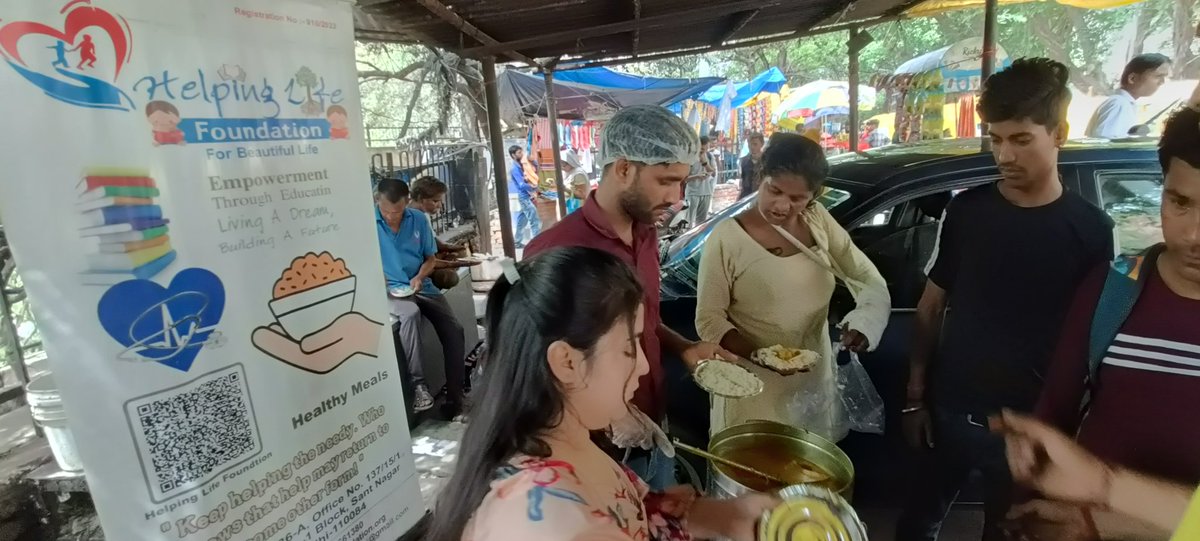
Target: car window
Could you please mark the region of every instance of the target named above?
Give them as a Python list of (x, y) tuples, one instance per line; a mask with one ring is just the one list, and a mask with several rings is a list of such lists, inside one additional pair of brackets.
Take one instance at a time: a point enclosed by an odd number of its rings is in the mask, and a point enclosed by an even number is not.
[(895, 209), (896, 208), (890, 208), (877, 213), (862, 225), (871, 226), (879, 226), (888, 224)]
[(1135, 254), (1154, 244), (1162, 242), (1160, 207), (1161, 203), (1163, 178), (1161, 172), (1147, 170), (1143, 171), (1112, 170), (1096, 172), (1097, 184), (1100, 188), (1101, 200), (1104, 209), (1115, 222), (1117, 249), (1120, 254)]
[[(879, 239), (860, 246), (868, 257), (873, 261), (888, 285), (894, 309), (914, 309), (925, 286), (924, 269), (931, 258), (937, 241), (938, 223), (946, 207), (952, 198), (967, 188), (956, 188), (952, 190), (929, 193), (901, 202), (894, 207), (878, 214), (893, 213), (905, 208), (910, 217), (902, 220), (904, 225)], [(870, 226), (874, 222), (868, 221), (861, 226)]]
[(825, 186), (820, 196), (816, 200), (827, 208), (825, 209), (832, 209), (838, 205), (850, 199), (852, 195), (850, 192), (829, 186)]

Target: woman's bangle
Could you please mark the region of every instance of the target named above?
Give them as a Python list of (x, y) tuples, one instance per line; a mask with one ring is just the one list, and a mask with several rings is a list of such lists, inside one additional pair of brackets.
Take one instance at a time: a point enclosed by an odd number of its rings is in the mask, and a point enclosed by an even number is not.
[(913, 406), (902, 409), (901, 414), (907, 414), (913, 413), (924, 410), (925, 406), (923, 405), (916, 405), (918, 406)]

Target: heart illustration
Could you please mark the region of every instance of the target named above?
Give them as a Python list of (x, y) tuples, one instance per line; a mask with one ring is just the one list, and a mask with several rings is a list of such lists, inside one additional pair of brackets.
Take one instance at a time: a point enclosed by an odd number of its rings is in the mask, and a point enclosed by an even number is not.
[(62, 11), (68, 11), (61, 30), (39, 22), (17, 21), (0, 26), (0, 53), (17, 73), (51, 97), (67, 103), (87, 107), (123, 110), (133, 109), (132, 100), (118, 87), (102, 79), (72, 70), (67, 66), (56, 65), (46, 66), (29, 66), (21, 56), (18, 45), (22, 38), (32, 35), (45, 36), (65, 43), (67, 47), (80, 45), (76, 41), (85, 30), (94, 29), (107, 34), (113, 46), (113, 73), (111, 78), (114, 82), (129, 59), (132, 43), (132, 36), (128, 29), (128, 23), (104, 10), (87, 5), (76, 5), (89, 0), (72, 0)]
[(225, 303), (225, 291), (219, 278), (210, 271), (199, 268), (188, 268), (179, 272), (165, 288), (154, 281), (134, 279), (123, 282), (109, 288), (100, 300), (97, 311), (101, 325), (116, 341), (127, 348), (121, 358), (137, 357), (144, 360), (153, 361), (181, 371), (188, 371), (220, 320)]
[(13, 61), (23, 66), (27, 66), (21, 56), (17, 46), (20, 39), (28, 35), (42, 35), (59, 40), (71, 45), (76, 45), (76, 39), (83, 30), (91, 28), (97, 28), (104, 31), (112, 41), (114, 52), (114, 72), (111, 80), (115, 81), (128, 59), (131, 47), (131, 37), (126, 31), (128, 24), (102, 9), (90, 6), (77, 6), (65, 16), (63, 29), (57, 29), (42, 23), (29, 21), (19, 21), (9, 22), (0, 28), (0, 52)]

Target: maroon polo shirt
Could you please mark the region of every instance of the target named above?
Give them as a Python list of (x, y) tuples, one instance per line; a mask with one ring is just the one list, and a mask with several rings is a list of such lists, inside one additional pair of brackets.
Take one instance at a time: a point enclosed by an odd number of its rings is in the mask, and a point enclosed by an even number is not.
[(657, 231), (651, 224), (638, 224), (634, 226), (632, 247), (619, 238), (596, 200), (593, 192), (580, 210), (571, 214), (532, 240), (523, 251), (526, 258), (557, 247), (585, 247), (599, 249), (615, 255), (635, 270), (644, 289), (645, 317), (642, 344), (649, 366), (649, 373), (642, 377), (633, 401), (639, 409), (656, 420), (663, 419), (666, 406), (661, 346), (657, 331), (660, 321), (660, 274)]

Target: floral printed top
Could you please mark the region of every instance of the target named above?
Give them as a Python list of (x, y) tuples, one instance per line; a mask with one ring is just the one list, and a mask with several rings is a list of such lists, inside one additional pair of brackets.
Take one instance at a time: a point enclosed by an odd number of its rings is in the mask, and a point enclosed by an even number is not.
[(680, 487), (662, 494), (650, 493), (646, 484), (631, 471), (613, 463), (613, 482), (605, 486), (585, 485), (576, 474), (575, 467), (569, 462), (521, 457), (499, 471), (491, 488), (464, 532), (463, 541), (690, 541), (683, 518), (697, 494), (689, 487)]

